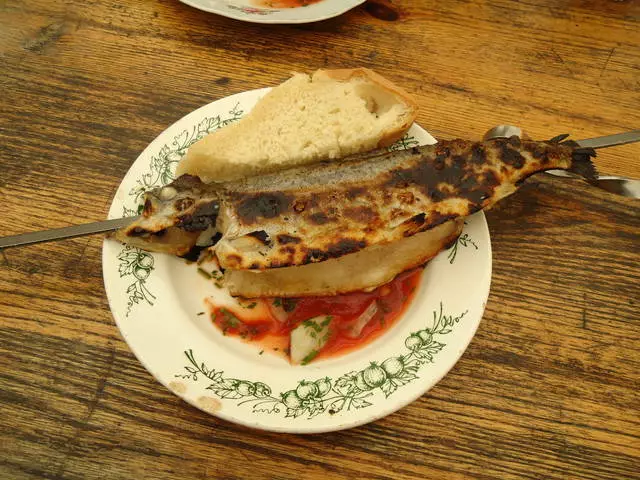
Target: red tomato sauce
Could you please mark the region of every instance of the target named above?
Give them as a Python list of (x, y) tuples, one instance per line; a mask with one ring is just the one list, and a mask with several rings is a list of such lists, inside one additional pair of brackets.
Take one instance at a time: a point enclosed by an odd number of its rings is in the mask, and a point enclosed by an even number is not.
[(256, 0), (254, 3), (258, 6), (273, 8), (289, 8), (302, 7), (310, 5), (321, 1), (323, 0)]
[[(333, 296), (302, 297), (289, 299), (267, 298), (242, 301), (242, 306), (232, 308), (209, 305), (212, 322), (227, 336), (238, 337), (248, 342), (259, 344), (268, 349), (288, 351), (290, 332), (302, 322), (317, 316), (331, 316), (329, 339), (315, 358), (324, 358), (340, 355), (361, 347), (379, 337), (391, 328), (403, 314), (413, 299), (424, 268), (418, 268), (402, 274), (389, 283), (370, 292), (357, 292)], [(360, 318), (368, 310), (370, 318), (358, 333), (356, 327)]]

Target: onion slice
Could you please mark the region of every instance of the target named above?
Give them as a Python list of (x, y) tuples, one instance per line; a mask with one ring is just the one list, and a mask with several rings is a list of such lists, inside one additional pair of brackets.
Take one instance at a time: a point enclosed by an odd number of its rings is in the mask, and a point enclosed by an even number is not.
[(295, 365), (300, 364), (304, 365), (313, 360), (320, 350), (327, 342), (330, 334), (330, 325), (332, 318), (331, 316), (322, 315), (304, 321), (290, 332), (290, 355), (291, 363)]
[(286, 322), (290, 314), (295, 308), (295, 304), (287, 303), (292, 301), (290, 299), (282, 298), (267, 299), (270, 315), (279, 322), (282, 323)]
[(364, 327), (368, 324), (378, 311), (377, 301), (373, 300), (365, 310), (360, 314), (347, 331), (346, 335), (351, 338), (356, 338), (360, 336)]

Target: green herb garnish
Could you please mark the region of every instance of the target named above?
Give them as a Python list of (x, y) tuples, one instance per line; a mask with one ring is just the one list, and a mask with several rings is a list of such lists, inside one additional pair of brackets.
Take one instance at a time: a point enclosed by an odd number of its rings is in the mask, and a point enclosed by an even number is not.
[(205, 269), (199, 268), (198, 269), (198, 273), (202, 275), (204, 277), (208, 279), (210, 279), (212, 278), (211, 274), (204, 270)]
[(297, 304), (297, 299), (285, 298), (281, 301), (282, 307), (285, 312), (289, 313), (295, 309)]
[(319, 351), (317, 350), (313, 350), (306, 356), (302, 359), (301, 364), (304, 365), (308, 364), (310, 362), (318, 355)]
[(217, 280), (222, 279), (223, 275), (220, 271), (215, 270), (211, 272), (211, 276), (215, 279)]
[(219, 312), (223, 315), (223, 320), (226, 324), (229, 327), (233, 328), (237, 328), (241, 323), (239, 319), (230, 311), (225, 308), (220, 308)]

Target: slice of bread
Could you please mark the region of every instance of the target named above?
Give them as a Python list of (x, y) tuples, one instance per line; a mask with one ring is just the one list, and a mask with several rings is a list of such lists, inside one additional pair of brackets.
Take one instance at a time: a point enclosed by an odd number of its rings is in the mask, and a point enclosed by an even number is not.
[(404, 135), (415, 119), (418, 107), (407, 93), (368, 68), (338, 70), (319, 70), (311, 75), (297, 74), (265, 95), (243, 119), (214, 132), (192, 145), (177, 167), (177, 175), (188, 174), (199, 176), (204, 182), (226, 181), (318, 161), (345, 157), (352, 154), (390, 145)]

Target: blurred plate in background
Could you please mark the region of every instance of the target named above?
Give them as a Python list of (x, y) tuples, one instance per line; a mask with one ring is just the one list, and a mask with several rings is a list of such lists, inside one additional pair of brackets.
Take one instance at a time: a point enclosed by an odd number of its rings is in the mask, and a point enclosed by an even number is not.
[[(366, 0), (314, 0), (258, 0), (179, 0), (182, 2), (195, 8), (239, 20), (258, 23), (289, 24), (313, 22), (323, 20), (337, 16), (363, 3)], [(295, 5), (307, 3), (304, 7)]]

